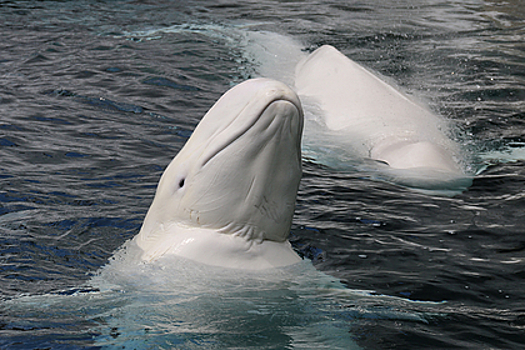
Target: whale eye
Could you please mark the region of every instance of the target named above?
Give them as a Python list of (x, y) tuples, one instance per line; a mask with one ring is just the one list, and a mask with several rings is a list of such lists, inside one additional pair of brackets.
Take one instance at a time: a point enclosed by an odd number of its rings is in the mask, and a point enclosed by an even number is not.
[(179, 188), (182, 188), (183, 187), (185, 183), (185, 179), (183, 177), (179, 182)]

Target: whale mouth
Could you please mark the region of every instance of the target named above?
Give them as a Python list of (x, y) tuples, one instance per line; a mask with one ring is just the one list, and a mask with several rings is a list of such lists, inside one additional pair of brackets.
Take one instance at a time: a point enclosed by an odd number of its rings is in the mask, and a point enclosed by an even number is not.
[[(302, 115), (302, 109), (299, 103), (293, 99), (281, 98), (276, 98), (268, 103), (258, 114), (258, 118), (253, 118), (251, 122), (245, 125), (235, 133), (228, 135), (229, 137), (216, 146), (213, 151), (205, 155), (202, 159), (201, 167), (203, 167), (220, 153), (222, 152), (237, 140), (243, 137), (259, 123), (265, 123), (262, 120), (265, 113), (267, 111), (274, 106), (284, 110), (296, 109), (294, 113), (284, 113), (282, 114), (297, 116)], [(299, 120), (295, 121), (290, 121), (289, 135), (296, 138), (302, 131), (302, 124)], [(275, 120), (270, 120), (267, 126), (272, 123), (275, 123)], [(275, 118), (279, 117), (284, 118), (278, 114)], [(282, 121), (276, 121), (281, 123), (285, 122), (284, 120)], [(301, 118), (293, 118), (297, 120)]]
[[(286, 134), (281, 136), (297, 140), (299, 145), (302, 134), (303, 126), (303, 112), (300, 100), (295, 93), (285, 85), (277, 82), (264, 79), (259, 79), (260, 81), (256, 88), (255, 97), (242, 106), (238, 106), (238, 111), (228, 123), (217, 128), (214, 133), (210, 135), (206, 143), (205, 150), (200, 157), (200, 166), (203, 167), (237, 140), (244, 137), (251, 130), (258, 129), (262, 135), (264, 133), (268, 134), (280, 132), (285, 132), (285, 130), (281, 130), (285, 124), (289, 124)], [(268, 101), (263, 104), (260, 103), (265, 100)]]

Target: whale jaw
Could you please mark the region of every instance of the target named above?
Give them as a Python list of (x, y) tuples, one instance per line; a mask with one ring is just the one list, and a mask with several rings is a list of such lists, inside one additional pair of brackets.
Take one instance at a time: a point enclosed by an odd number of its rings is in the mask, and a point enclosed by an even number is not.
[(290, 247), (287, 240), (295, 207), (295, 201), (301, 175), (301, 155), (300, 147), (303, 124), (303, 111), (297, 95), (286, 85), (270, 79), (253, 79), (234, 87), (221, 97), (203, 118), (186, 144), (162, 175), (155, 197), (139, 233), (133, 241), (144, 251), (143, 260), (154, 260), (166, 254), (175, 254), (212, 265), (250, 269), (284, 265), (297, 262), (299, 258)]

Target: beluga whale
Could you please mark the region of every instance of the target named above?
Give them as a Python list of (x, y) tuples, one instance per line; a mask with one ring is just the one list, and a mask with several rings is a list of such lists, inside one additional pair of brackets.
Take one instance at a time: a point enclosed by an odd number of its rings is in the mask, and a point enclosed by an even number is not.
[[(415, 188), (426, 189), (441, 189), (466, 188), (472, 180), (466, 175), (461, 162), (461, 153), (458, 146), (447, 134), (448, 125), (444, 119), (433, 113), (425, 106), (406, 95), (394, 86), (350, 59), (332, 46), (324, 45), (299, 62), (295, 69), (295, 86), (307, 115), (309, 110), (313, 110), (317, 118), (306, 118), (313, 119), (324, 128), (325, 135), (319, 137), (322, 148), (326, 148), (327, 138), (339, 144), (332, 148), (337, 152), (343, 149), (363, 159), (373, 160), (374, 165), (378, 167), (387, 179)], [(314, 138), (308, 128), (317, 128), (306, 125), (305, 145), (311, 145)]]
[(293, 90), (284, 84), (275, 80), (260, 78), (246, 81), (227, 91), (204, 116), (184, 146), (165, 170), (159, 182), (154, 199), (148, 211), (140, 231), (133, 241), (142, 251), (141, 260), (152, 261), (167, 255), (174, 255), (210, 265), (249, 270), (257, 270), (294, 264), (301, 260), (287, 240), (294, 212), (296, 196), (301, 176), (301, 141), (303, 126), (303, 112), (299, 98)]
[[(8, 326), (12, 331), (2, 333), (0, 344), (23, 344), (28, 348), (69, 344), (107, 349), (194, 348), (214, 349), (247, 348), (253, 349), (322, 348), (338, 350), (360, 349), (351, 331), (359, 319), (407, 320), (428, 323), (425, 316), (431, 305), (348, 288), (336, 278), (318, 271), (308, 259), (301, 260), (287, 242), (301, 171), (301, 137), (303, 126), (303, 111), (297, 95), (286, 85), (270, 79), (256, 79), (237, 85), (220, 98), (200, 122), (187, 142), (163, 173), (153, 201), (138, 235), (126, 243), (82, 286), (45, 295), (25, 295), (0, 303), (2, 314), (14, 315)], [(27, 328), (40, 330), (27, 339)]]

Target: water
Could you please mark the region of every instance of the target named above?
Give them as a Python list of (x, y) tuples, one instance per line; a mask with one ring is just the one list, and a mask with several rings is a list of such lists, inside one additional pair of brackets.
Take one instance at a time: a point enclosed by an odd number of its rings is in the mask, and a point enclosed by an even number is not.
[[(386, 76), (453, 122), (453, 136), (464, 150), (467, 169), (477, 175), (469, 190), (451, 197), (419, 192), (349, 170), (336, 170), (306, 161), (291, 237), (295, 249), (312, 261), (316, 270), (341, 281), (348, 291), (372, 290), (386, 298), (369, 300), (369, 296), (340, 298), (314, 288), (314, 295), (328, 298), (336, 307), (327, 311), (329, 316), (340, 315), (329, 328), (341, 327), (363, 349), (469, 349), (473, 348), (520, 349), (525, 343), (524, 273), (525, 245), (523, 215), (524, 200), (523, 121), (525, 88), (524, 65), (525, 14), (519, 1), (426, 1), (312, 2), (192, 2), (77, 1), (63, 2), (10, 1), (0, 3), (0, 155), (0, 291), (3, 300), (28, 295), (35, 309), (20, 301), (21, 313), (3, 305), (0, 321), (0, 348), (81, 348), (98, 346), (96, 338), (121, 339), (127, 335), (91, 316), (108, 316), (112, 310), (128, 310), (109, 297), (97, 303), (98, 290), (82, 289), (123, 243), (137, 233), (163, 169), (182, 146), (203, 114), (231, 85), (260, 74), (282, 74), (283, 66), (269, 71), (249, 53), (250, 43), (259, 43), (256, 32), (271, 32), (299, 43), (307, 51), (323, 44), (332, 44), (354, 60)], [(57, 308), (52, 295), (76, 292), (93, 303), (76, 302)], [(310, 335), (305, 344), (312, 347), (330, 343)], [(79, 317), (77, 303), (88, 308), (87, 317)], [(308, 321), (308, 313), (300, 314), (292, 322)], [(407, 300), (438, 302), (425, 307)], [(239, 344), (264, 347), (264, 341), (246, 343)], [(416, 318), (400, 315), (407, 308)], [(401, 305), (389, 298), (405, 300)], [(195, 348), (210, 345), (196, 342)], [(270, 292), (268, 299), (280, 300)], [(382, 308), (395, 312), (385, 315)]]

